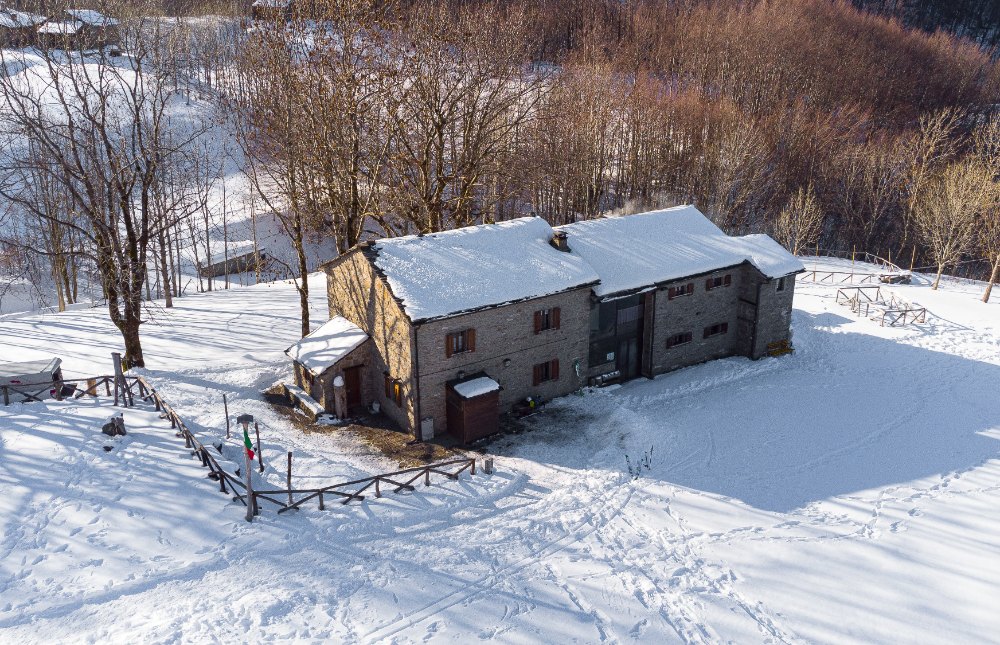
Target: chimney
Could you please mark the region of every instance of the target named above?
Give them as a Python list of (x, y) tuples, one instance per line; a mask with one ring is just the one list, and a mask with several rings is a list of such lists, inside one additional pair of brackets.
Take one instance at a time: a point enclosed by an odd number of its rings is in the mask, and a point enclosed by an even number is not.
[(562, 231), (556, 231), (551, 239), (550, 244), (559, 251), (570, 252), (570, 249), (568, 245), (568, 237), (566, 232)]

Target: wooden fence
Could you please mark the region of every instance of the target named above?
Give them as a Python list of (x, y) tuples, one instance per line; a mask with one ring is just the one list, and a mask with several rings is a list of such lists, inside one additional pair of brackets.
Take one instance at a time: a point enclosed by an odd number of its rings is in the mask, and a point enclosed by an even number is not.
[(150, 401), (169, 420), (177, 435), (185, 440), (185, 444), (209, 471), (208, 477), (219, 482), (221, 492), (233, 495), (233, 500), (252, 506), (252, 516), (260, 515), (260, 500), (265, 500), (276, 505), (279, 513), (298, 508), (307, 501), (317, 498), (319, 510), (324, 510), (326, 497), (338, 497), (343, 504), (355, 500), (362, 501), (365, 497), (362, 493), (374, 486), (376, 498), (381, 497), (383, 485), (389, 485), (395, 493), (405, 490), (415, 491), (414, 483), (423, 477), (425, 487), (431, 485), (431, 474), (443, 476), (456, 481), (464, 470), (468, 470), (472, 476), (476, 474), (475, 458), (456, 459), (369, 477), (316, 489), (278, 489), (252, 490), (248, 493), (246, 484), (241, 478), (227, 472), (219, 463), (215, 456), (191, 431), (180, 416), (142, 376), (128, 378), (130, 385), (138, 388), (140, 398)]
[(23, 397), (23, 402), (42, 401), (45, 394), (54, 392), (53, 397), (60, 401), (63, 397), (63, 387), (74, 387), (74, 396), (99, 396), (98, 391), (103, 384), (107, 396), (111, 396), (111, 388), (114, 380), (114, 376), (99, 376), (72, 380), (56, 380), (34, 383), (0, 385), (0, 398), (5, 406), (11, 405), (12, 395), (18, 395)]
[[(183, 438), (192, 455), (200, 459), (202, 466), (209, 469), (208, 478), (219, 482), (220, 492), (233, 495), (233, 500), (252, 505), (253, 515), (259, 515), (261, 499), (279, 506), (279, 513), (298, 508), (306, 502), (316, 499), (320, 510), (325, 509), (325, 500), (331, 497), (339, 498), (342, 503), (365, 499), (364, 492), (374, 487), (375, 498), (382, 497), (383, 487), (388, 486), (395, 492), (416, 490), (414, 483), (422, 478), (425, 486), (430, 486), (432, 474), (455, 480), (467, 469), (472, 476), (476, 474), (475, 458), (456, 459), (387, 473), (313, 489), (280, 489), (252, 490), (248, 497), (246, 482), (240, 477), (228, 472), (219, 462), (214, 453), (199, 440), (176, 411), (143, 376), (125, 376), (124, 381), (129, 397), (125, 397), (126, 402), (136, 395), (153, 405), (163, 418), (169, 421), (177, 437)], [(12, 392), (22, 396), (28, 401), (41, 401), (45, 392), (53, 388), (57, 390), (55, 398), (61, 399), (64, 386), (74, 387), (74, 396), (98, 396), (103, 384), (105, 396), (111, 396), (115, 376), (98, 376), (72, 380), (0, 386), (4, 405), (9, 405)]]

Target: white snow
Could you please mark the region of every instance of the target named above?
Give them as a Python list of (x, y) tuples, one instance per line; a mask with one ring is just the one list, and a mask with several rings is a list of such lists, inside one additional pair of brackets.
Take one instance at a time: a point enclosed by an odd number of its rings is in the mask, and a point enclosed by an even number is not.
[[(393, 642), (854, 643), (993, 642), (1000, 631), (1000, 552), (1000, 399), (1000, 299), (981, 303), (982, 284), (949, 279), (936, 291), (917, 273), (914, 284), (882, 287), (930, 311), (927, 324), (885, 329), (835, 303), (836, 288), (797, 281), (793, 317), (795, 353), (778, 359), (728, 359), (555, 400), (529, 419), (526, 432), (504, 436), (487, 447), (498, 471), (357, 503), (277, 515), (270, 507), (251, 525), (243, 521), (243, 507), (221, 494), (166, 423), (145, 406), (124, 410), (128, 435), (106, 454), (98, 425), (113, 411), (106, 398), (0, 407), (0, 642)], [(184, 297), (173, 310), (155, 310), (143, 328), (150, 377), (200, 436), (221, 441), (234, 461), (240, 453), (236, 437), (226, 443), (222, 393), (228, 395), (230, 415), (248, 412), (260, 421), (265, 469), (260, 484), (282, 485), (286, 450), (295, 451), (294, 485), (312, 487), (395, 469), (340, 429), (301, 433), (261, 402), (259, 392), (291, 375), (283, 350), (297, 337), (297, 296), (290, 284), (279, 284)], [(86, 310), (0, 321), (0, 346), (9, 361), (61, 355), (67, 369), (106, 373), (117, 336), (102, 311)]]
[(579, 255), (589, 263), (602, 280), (594, 292), (602, 297), (640, 289), (665, 282), (740, 264), (745, 261), (751, 262), (767, 277), (781, 277), (803, 269), (802, 263), (766, 235), (729, 237), (692, 205), (626, 216), (606, 217), (561, 226), (555, 229), (567, 233), (569, 246), (573, 255)]
[(432, 319), (489, 306), (557, 293), (598, 281), (597, 275), (580, 257), (558, 251), (549, 244), (554, 231), (542, 218), (526, 217), (497, 223), (470, 227), (420, 236), (414, 235), (380, 240), (373, 246), (378, 255), (374, 263), (385, 275), (395, 296), (401, 300), (406, 314), (414, 321)]
[(69, 35), (75, 34), (83, 27), (83, 23), (78, 21), (72, 22), (60, 22), (50, 21), (39, 27), (37, 31), (41, 34), (46, 34)]
[(0, 27), (14, 29), (32, 27), (44, 23), (46, 19), (44, 17), (7, 8), (0, 6)]
[(285, 351), (289, 357), (305, 366), (314, 376), (318, 376), (342, 359), (368, 339), (368, 335), (356, 325), (340, 316), (335, 316)]
[(453, 388), (457, 394), (467, 399), (472, 398), (496, 391), (500, 389), (500, 384), (488, 377), (483, 376), (456, 384)]

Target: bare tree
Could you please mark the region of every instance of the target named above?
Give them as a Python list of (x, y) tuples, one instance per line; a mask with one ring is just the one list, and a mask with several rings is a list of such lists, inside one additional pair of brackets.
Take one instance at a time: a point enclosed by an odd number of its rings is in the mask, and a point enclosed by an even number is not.
[(21, 207), (27, 207), (32, 194), (24, 189), (37, 177), (53, 182), (65, 196), (66, 209), (41, 216), (73, 231), (81, 243), (79, 253), (96, 265), (111, 319), (122, 335), (127, 365), (145, 365), (139, 331), (143, 322), (142, 307), (151, 244), (162, 228), (173, 225), (158, 218), (153, 198), (166, 162), (183, 159), (188, 144), (199, 136), (199, 128), (190, 126), (183, 136), (168, 137), (167, 117), (172, 98), (166, 62), (173, 53), (171, 34), (161, 30), (159, 20), (144, 18), (155, 13), (152, 4), (133, 2), (112, 8), (121, 21), (119, 33), (127, 57), (109, 58), (102, 49), (92, 53), (78, 52), (70, 42), (38, 52), (38, 59), (29, 60), (8, 51), (0, 53), (0, 63), (6, 68), (27, 70), (0, 76), (0, 107), (9, 148), (0, 168), (0, 196)]
[(980, 249), (986, 259), (992, 261), (992, 267), (982, 299), (984, 303), (989, 301), (993, 287), (1000, 277), (1000, 116), (996, 116), (978, 129), (974, 136), (974, 151), (986, 169), (992, 169), (992, 177), (993, 199), (989, 207), (983, 209), (981, 222), (978, 228), (979, 235), (978, 240)]
[(816, 242), (822, 232), (824, 220), (824, 215), (821, 207), (816, 198), (812, 185), (800, 187), (792, 198), (791, 197), (774, 222), (773, 233), (776, 239), (796, 256), (801, 250)]
[(976, 229), (984, 213), (990, 211), (995, 199), (995, 187), (993, 183), (993, 169), (986, 167), (979, 159), (971, 158), (949, 164), (941, 174), (929, 181), (915, 211), (915, 222), (917, 231), (930, 251), (937, 267), (937, 275), (932, 289), (937, 289), (946, 266), (960, 261), (964, 254), (969, 251), (975, 241)]

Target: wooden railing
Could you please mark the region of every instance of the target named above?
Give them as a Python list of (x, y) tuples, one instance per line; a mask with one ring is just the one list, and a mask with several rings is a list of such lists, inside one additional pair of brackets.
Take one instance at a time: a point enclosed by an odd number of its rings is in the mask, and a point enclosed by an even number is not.
[(233, 494), (233, 500), (252, 506), (252, 516), (260, 514), (260, 500), (265, 500), (278, 506), (278, 513), (297, 508), (306, 502), (317, 498), (320, 511), (325, 509), (325, 498), (330, 496), (341, 497), (344, 504), (354, 500), (363, 500), (365, 491), (374, 486), (376, 498), (381, 497), (383, 485), (389, 485), (395, 493), (405, 490), (415, 491), (413, 483), (423, 477), (425, 486), (430, 486), (432, 473), (456, 480), (463, 471), (468, 470), (472, 476), (476, 474), (475, 458), (466, 458), (441, 462), (313, 489), (277, 489), (251, 490), (248, 496), (246, 483), (236, 476), (225, 471), (216, 458), (197, 438), (180, 416), (142, 376), (129, 378), (138, 388), (140, 398), (152, 402), (177, 431), (177, 436), (184, 438), (186, 447), (192, 450), (191, 455), (200, 458), (203, 466), (210, 469), (208, 477), (219, 482), (220, 492)]
[(892, 326), (905, 325), (911, 322), (922, 323), (926, 323), (926, 308), (922, 307), (896, 307), (898, 308), (887, 309), (882, 313), (881, 322), (881, 326)]
[(99, 376), (68, 380), (53, 380), (35, 383), (13, 384), (0, 385), (0, 399), (6, 407), (12, 403), (12, 395), (18, 395), (24, 398), (22, 402), (42, 401), (45, 393), (53, 393), (51, 397), (61, 401), (63, 397), (63, 387), (70, 386), (75, 388), (74, 396), (98, 396), (98, 390), (103, 384), (107, 396), (111, 396), (111, 386), (114, 380), (114, 376)]
[[(325, 508), (324, 496), (342, 497), (341, 503), (346, 504), (353, 500), (364, 500), (363, 492), (374, 486), (375, 498), (382, 497), (382, 486), (388, 484), (395, 494), (403, 490), (415, 491), (413, 483), (423, 478), (425, 486), (430, 486), (432, 474), (440, 475), (456, 481), (462, 472), (468, 469), (471, 475), (476, 475), (476, 463), (474, 458), (463, 458), (416, 467), (373, 476), (316, 489), (304, 489), (255, 491), (253, 495), (267, 499), (280, 505), (279, 513), (294, 509), (313, 499), (317, 499), (320, 511)], [(273, 495), (288, 496), (289, 504), (273, 499)], [(304, 495), (297, 500), (293, 499), (295, 495)], [(458, 467), (453, 472), (449, 467)]]

